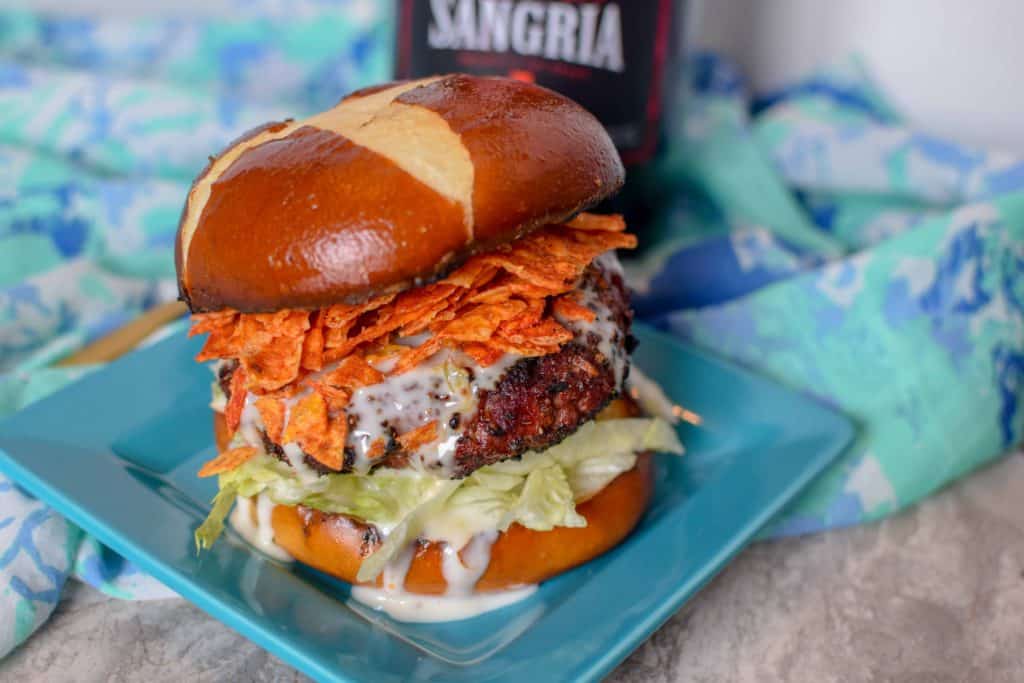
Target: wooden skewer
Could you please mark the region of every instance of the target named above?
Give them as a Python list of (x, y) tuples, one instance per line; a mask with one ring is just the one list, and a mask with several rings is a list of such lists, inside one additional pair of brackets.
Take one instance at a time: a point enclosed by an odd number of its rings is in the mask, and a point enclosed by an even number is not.
[(160, 328), (185, 314), (188, 310), (184, 302), (174, 301), (156, 306), (126, 324), (86, 346), (56, 363), (57, 366), (79, 365), (108, 362), (132, 350), (147, 337)]

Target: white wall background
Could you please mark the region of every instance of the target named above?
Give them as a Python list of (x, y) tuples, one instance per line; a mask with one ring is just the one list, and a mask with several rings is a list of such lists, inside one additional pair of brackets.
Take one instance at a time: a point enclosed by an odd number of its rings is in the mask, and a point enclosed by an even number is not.
[[(775, 86), (802, 75), (816, 65), (855, 52), (861, 54), (883, 88), (912, 122), (925, 130), (982, 146), (1006, 148), (1024, 155), (1024, 0), (692, 0), (691, 36), (696, 44), (725, 51), (738, 60), (758, 90)], [(160, 10), (226, 12), (240, 0), (36, 0), (16, 3), (67, 12), (97, 11), (137, 15)], [(12, 4), (11, 0), (0, 0), (0, 7)], [(389, 3), (393, 0), (365, 0)]]
[(878, 83), (911, 122), (926, 130), (980, 146), (1005, 148), (1024, 155), (1024, 0), (695, 0), (691, 38), (695, 43), (727, 52), (739, 61), (757, 89), (770, 88), (797, 77), (825, 61), (858, 52), (875, 75)]

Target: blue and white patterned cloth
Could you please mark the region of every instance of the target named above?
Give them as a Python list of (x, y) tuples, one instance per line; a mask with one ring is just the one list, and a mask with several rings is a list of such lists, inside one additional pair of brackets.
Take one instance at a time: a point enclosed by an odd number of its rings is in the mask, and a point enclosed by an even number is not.
[[(802, 533), (870, 520), (903, 508), (1020, 442), (1024, 424), (1024, 161), (914, 132), (871, 84), (855, 59), (824, 70), (791, 87), (751, 102), (740, 75), (720, 57), (699, 54), (677, 77), (693, 84), (661, 164), (643, 179), (656, 202), (655, 220), (642, 236), (646, 248), (627, 265), (640, 316), (684, 338), (851, 414), (861, 428), (856, 444), (765, 533)], [(244, 3), (245, 13), (231, 19), (76, 19), (0, 10), (0, 414), (6, 414), (72, 381), (84, 371), (47, 367), (56, 359), (175, 294), (171, 251), (177, 218), (191, 179), (210, 155), (246, 128), (267, 120), (316, 112), (357, 86), (389, 78), (392, 25), (384, 4), (363, 0)], [(0, 656), (18, 645), (49, 616), (72, 575), (120, 598), (141, 599), (169, 596), (166, 589), (0, 477)]]

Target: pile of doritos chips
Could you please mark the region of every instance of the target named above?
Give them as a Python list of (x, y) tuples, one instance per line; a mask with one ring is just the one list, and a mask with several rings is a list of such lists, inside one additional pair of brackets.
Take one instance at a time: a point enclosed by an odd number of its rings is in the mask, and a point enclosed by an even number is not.
[[(475, 255), (441, 281), (395, 294), (386, 294), (357, 305), (340, 304), (317, 310), (284, 310), (273, 313), (241, 313), (229, 310), (194, 315), (191, 335), (210, 333), (197, 360), (234, 359), (239, 364), (231, 378), (225, 417), (229, 431), (237, 431), (248, 393), (252, 393), (268, 438), (276, 444), (297, 443), (306, 454), (333, 471), (341, 470), (348, 425), (345, 410), (354, 391), (413, 368), (445, 347), (460, 349), (485, 368), (507, 353), (525, 357), (552, 354), (575, 336), (560, 321), (593, 321), (595, 314), (576, 299), (575, 287), (584, 269), (600, 254), (618, 248), (634, 248), (637, 238), (625, 232), (622, 217), (581, 214), (567, 224), (547, 226), (486, 253)], [(257, 452), (248, 446), (229, 450), (203, 467), (202, 477), (233, 469)], [(396, 438), (407, 452), (436, 438), (436, 424), (429, 423)], [(415, 345), (395, 343), (397, 338), (425, 337)], [(385, 454), (384, 442), (371, 446), (370, 456)], [(389, 360), (387, 374), (374, 366)]]

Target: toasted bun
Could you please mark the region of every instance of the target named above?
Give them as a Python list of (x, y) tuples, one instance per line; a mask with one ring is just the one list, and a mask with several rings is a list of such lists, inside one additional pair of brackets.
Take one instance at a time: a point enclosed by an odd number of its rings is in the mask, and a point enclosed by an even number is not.
[[(499, 536), (492, 546), (489, 565), (476, 585), (478, 591), (495, 591), (540, 582), (597, 557), (620, 543), (633, 529), (645, 511), (652, 491), (651, 463), (650, 454), (641, 454), (634, 469), (620, 475), (594, 497), (578, 506), (577, 511), (587, 519), (587, 526), (580, 528), (559, 527), (547, 532), (536, 531), (514, 524)], [(348, 517), (288, 506), (276, 506), (271, 514), (275, 542), (301, 562), (351, 583), (356, 583), (356, 576), (362, 561), (374, 548), (366, 542), (368, 528)], [(412, 593), (443, 594), (448, 586), (442, 572), (442, 543), (432, 542), (419, 546), (405, 579), (404, 589)]]
[(268, 124), (243, 135), (215, 158), (197, 178), (189, 194), (178, 230), (176, 254), (180, 293), (195, 312), (231, 308), (245, 312), (318, 307), (340, 302), (358, 303), (376, 294), (411, 287), (439, 276), (470, 254), (514, 239), (542, 224), (561, 221), (615, 193), (623, 183), (624, 171), (615, 148), (599, 121), (576, 103), (543, 87), (512, 80), (458, 74), (382, 85), (351, 94), (329, 110), (303, 120)]
[[(577, 507), (577, 511), (588, 520), (584, 528), (559, 527), (547, 532), (536, 531), (514, 524), (494, 541), (488, 567), (476, 585), (478, 591), (491, 591), (540, 582), (597, 557), (620, 543), (634, 528), (647, 508), (653, 488), (651, 455), (642, 452), (633, 469), (620, 475), (593, 497)], [(277, 505), (272, 512), (274, 541), (298, 561), (353, 584), (363, 559), (375, 549), (371, 527), (344, 515), (324, 513), (302, 507)], [(448, 588), (442, 572), (442, 544), (434, 542), (419, 546), (406, 576), (404, 589), (414, 593), (441, 594)], [(215, 416), (215, 431), (219, 448), (225, 449), (230, 438), (222, 417), (218, 412)], [(606, 417), (634, 415), (633, 407), (619, 399), (606, 409)]]

